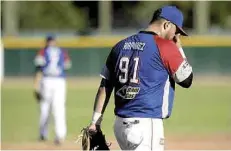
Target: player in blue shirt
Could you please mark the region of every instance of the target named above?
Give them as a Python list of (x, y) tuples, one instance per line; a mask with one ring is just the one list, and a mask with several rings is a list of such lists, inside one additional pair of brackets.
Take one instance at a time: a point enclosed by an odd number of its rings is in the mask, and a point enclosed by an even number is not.
[(113, 89), (114, 89), (115, 108), (114, 112), (116, 116), (114, 127), (114, 131), (118, 144), (122, 150), (153, 150), (164, 151), (164, 136), (163, 119), (170, 117), (172, 110), (176, 83), (185, 88), (189, 88), (191, 86), (193, 77), (192, 68), (189, 63), (188, 63), (181, 46), (179, 36), (181, 35), (185, 36), (187, 35), (182, 28), (183, 22), (183, 15), (181, 11), (174, 6), (165, 6), (155, 11), (152, 19), (147, 29), (124, 39), (117, 43), (112, 49), (108, 57), (104, 68), (101, 74), (102, 80), (96, 96), (92, 121), (91, 125), (88, 127), (92, 130), (97, 130), (96, 125), (99, 125)]
[(54, 36), (48, 36), (46, 39), (46, 46), (38, 52), (36, 56), (34, 61), (36, 69), (36, 72), (34, 82), (34, 89), (35, 95), (40, 105), (40, 140), (46, 140), (47, 138), (48, 130), (49, 116), (51, 109), (54, 117), (54, 121), (56, 137), (55, 142), (56, 144), (60, 144), (65, 139), (66, 135), (66, 117), (65, 112), (66, 90), (66, 72), (71, 66), (71, 62), (69, 57), (66, 51), (56, 45), (56, 40)]

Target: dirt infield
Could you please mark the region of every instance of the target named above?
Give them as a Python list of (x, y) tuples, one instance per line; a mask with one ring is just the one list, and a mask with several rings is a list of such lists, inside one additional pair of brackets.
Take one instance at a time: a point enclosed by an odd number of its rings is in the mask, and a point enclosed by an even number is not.
[[(170, 150), (231, 150), (231, 134), (229, 135), (222, 135), (210, 137), (189, 137), (191, 136), (185, 137), (179, 137), (175, 136), (167, 137), (166, 140), (165, 145), (165, 149)], [(80, 150), (80, 144), (75, 144), (73, 140), (73, 142), (69, 141), (60, 146), (56, 146), (52, 144), (54, 143), (50, 141), (43, 143), (39, 142), (29, 143), (2, 143), (1, 149), (8, 150), (14, 150), (18, 149), (23, 150)], [(111, 141), (112, 145), (111, 145), (110, 149), (114, 150), (118, 150), (119, 148), (117, 142), (115, 140)]]

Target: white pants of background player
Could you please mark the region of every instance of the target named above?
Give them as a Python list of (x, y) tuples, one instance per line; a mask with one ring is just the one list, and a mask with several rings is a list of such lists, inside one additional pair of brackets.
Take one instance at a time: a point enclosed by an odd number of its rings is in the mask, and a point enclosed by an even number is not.
[(141, 118), (124, 118), (116, 117), (116, 119), (114, 125), (114, 131), (117, 141), (119, 145), (122, 150), (127, 150), (146, 151), (164, 151), (164, 137), (163, 120), (161, 119)]
[(64, 140), (66, 136), (66, 113), (65, 109), (66, 89), (66, 84), (65, 79), (61, 78), (49, 77), (45, 77), (42, 79), (41, 86), (41, 93), (43, 98), (40, 103), (40, 135), (45, 137), (46, 139), (47, 137), (48, 133), (48, 129), (49, 117), (51, 111), (52, 113), (54, 118), (55, 132), (56, 136), (56, 140)]

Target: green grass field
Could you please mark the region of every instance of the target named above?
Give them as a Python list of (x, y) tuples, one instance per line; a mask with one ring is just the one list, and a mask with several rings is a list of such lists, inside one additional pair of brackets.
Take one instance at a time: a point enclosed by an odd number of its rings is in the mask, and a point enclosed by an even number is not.
[[(199, 136), (206, 135), (227, 134), (231, 134), (231, 88), (230, 81), (222, 84), (214, 84), (206, 83), (202, 84), (196, 81), (190, 89), (182, 89), (177, 86), (175, 102), (171, 118), (165, 121), (165, 135), (195, 135)], [(2, 143), (27, 142), (33, 142), (37, 141), (38, 135), (38, 127), (39, 107), (32, 95), (32, 80), (19, 80), (15, 83), (9, 80), (8, 80), (2, 84), (1, 120), (2, 119), (1, 127)], [(82, 80), (82, 79), (69, 81), (67, 97), (67, 119), (68, 131), (67, 140), (74, 140), (82, 128), (86, 126), (90, 122), (95, 94), (98, 86), (97, 80)], [(114, 139), (113, 131), (112, 128), (114, 119), (113, 110), (113, 99), (111, 99), (109, 106), (106, 110), (102, 126), (107, 137)], [(53, 139), (54, 134), (53, 127), (53, 123), (50, 126), (50, 139)]]

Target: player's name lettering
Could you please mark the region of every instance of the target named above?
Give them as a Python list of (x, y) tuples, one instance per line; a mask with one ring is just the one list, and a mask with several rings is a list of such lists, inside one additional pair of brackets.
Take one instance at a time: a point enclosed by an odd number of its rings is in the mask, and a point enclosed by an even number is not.
[(117, 91), (116, 95), (117, 95), (123, 98), (124, 99), (134, 99), (137, 94), (139, 93), (140, 89), (139, 87), (135, 87), (127, 86), (126, 85), (124, 86), (120, 89)]
[(139, 50), (143, 51), (145, 46), (145, 43), (141, 42), (126, 42), (124, 45), (123, 49), (126, 50), (132, 50), (130, 49), (135, 50)]

